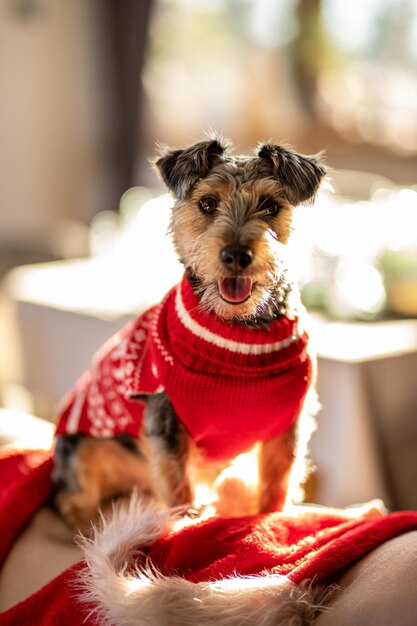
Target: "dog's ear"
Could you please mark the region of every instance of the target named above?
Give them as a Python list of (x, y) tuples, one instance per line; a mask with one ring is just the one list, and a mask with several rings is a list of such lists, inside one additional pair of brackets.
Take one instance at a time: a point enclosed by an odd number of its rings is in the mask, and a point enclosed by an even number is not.
[(266, 160), (272, 165), (272, 172), (279, 180), (290, 203), (294, 205), (309, 201), (313, 201), (319, 188), (321, 181), (327, 172), (321, 161), (322, 155), (308, 156), (302, 155), (274, 144), (260, 144), (257, 149), (257, 156), (262, 159)]
[(172, 150), (168, 148), (162, 148), (160, 156), (152, 163), (159, 172), (164, 182), (178, 199), (185, 199), (195, 184), (198, 180), (207, 176), (212, 167), (219, 162), (229, 146), (228, 142), (216, 138), (197, 143), (190, 147), (182, 150)]

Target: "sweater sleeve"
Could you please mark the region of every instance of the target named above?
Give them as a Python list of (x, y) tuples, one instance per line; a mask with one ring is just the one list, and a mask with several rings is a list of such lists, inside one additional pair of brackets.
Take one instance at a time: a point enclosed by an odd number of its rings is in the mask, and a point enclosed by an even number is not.
[(68, 395), (64, 399), (58, 415), (56, 435), (82, 434), (98, 437), (111, 437), (125, 433), (137, 438), (141, 429), (144, 405), (140, 400), (131, 398), (130, 391), (131, 386), (147, 348), (148, 332), (153, 310), (150, 309), (130, 323), (105, 343), (94, 357), (90, 369), (85, 372)]

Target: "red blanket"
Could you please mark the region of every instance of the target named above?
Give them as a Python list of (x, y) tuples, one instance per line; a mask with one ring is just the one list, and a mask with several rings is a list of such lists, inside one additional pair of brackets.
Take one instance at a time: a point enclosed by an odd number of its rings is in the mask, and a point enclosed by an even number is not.
[[(349, 519), (342, 512), (324, 511), (320, 513), (314, 512), (293, 516), (273, 514), (232, 519), (214, 518), (161, 538), (146, 551), (156, 567), (165, 575), (176, 574), (195, 582), (220, 579), (235, 574), (251, 574), (266, 575), (270, 573), (284, 574), (296, 584), (308, 578), (323, 583), (330, 582), (347, 567), (384, 542), (405, 532), (417, 529), (417, 513), (409, 512), (396, 513), (374, 519)], [(49, 453), (33, 451), (0, 457), (0, 565), (16, 539), (35, 511), (45, 502), (51, 490), (50, 472), (51, 462)], [(89, 610), (78, 603), (74, 583), (80, 569), (85, 565), (81, 562), (63, 573), (29, 598), (0, 615), (0, 626), (12, 626), (36, 623), (40, 626), (69, 626), (94, 625), (94, 619), (87, 616)]]

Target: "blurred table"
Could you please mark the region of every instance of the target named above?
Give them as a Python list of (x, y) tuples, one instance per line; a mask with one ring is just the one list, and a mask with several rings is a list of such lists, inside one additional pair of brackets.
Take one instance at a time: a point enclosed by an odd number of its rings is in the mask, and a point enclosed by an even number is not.
[[(380, 497), (393, 508), (417, 508), (417, 493), (413, 483), (417, 471), (417, 320), (394, 321), (362, 324), (332, 322), (313, 319), (312, 331), (319, 357), (318, 391), (322, 408), (318, 418), (318, 429), (312, 441), (312, 457), (318, 468), (316, 502), (333, 506), (343, 506)], [(106, 339), (123, 326), (132, 316), (159, 299), (172, 284), (172, 277), (159, 271), (159, 278), (151, 283), (142, 277), (129, 287), (143, 294), (143, 299), (134, 305), (123, 295), (127, 287), (103, 267), (89, 259), (18, 268), (11, 273), (3, 288), (3, 311), (9, 311), (2, 331), (8, 348), (1, 355), (3, 401), (7, 406), (11, 391), (29, 392), (32, 403), (25, 408), (43, 417), (52, 419), (58, 402), (88, 365), (92, 355)]]
[(327, 504), (347, 505), (356, 501), (365, 501), (372, 497), (380, 497), (392, 509), (417, 509), (417, 492), (414, 478), (417, 474), (417, 319), (368, 323), (315, 322), (313, 333), (319, 356), (318, 394), (322, 407), (318, 417), (318, 430), (312, 442), (312, 455), (318, 468), (317, 501)]
[(29, 414), (15, 410), (8, 410), (0, 408), (0, 446), (6, 445), (24, 449), (49, 449), (52, 445), (54, 434), (54, 427), (51, 423)]

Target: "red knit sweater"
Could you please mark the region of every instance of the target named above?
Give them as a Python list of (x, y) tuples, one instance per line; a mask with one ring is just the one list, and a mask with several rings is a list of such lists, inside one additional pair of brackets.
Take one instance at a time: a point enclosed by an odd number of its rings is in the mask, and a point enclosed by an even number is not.
[(298, 328), (298, 319), (280, 318), (265, 329), (253, 328), (230, 323), (202, 310), (190, 283), (184, 278), (180, 284), (173, 288), (159, 305), (148, 310), (110, 339), (96, 356), (91, 369), (86, 372), (65, 400), (57, 428), (57, 434), (81, 433), (101, 437), (113, 436), (124, 432), (138, 438), (141, 428), (144, 404), (134, 397), (166, 391), (178, 416), (207, 460), (227, 460), (248, 449), (256, 442), (269, 439), (287, 430), (296, 420), (312, 378), (312, 363), (307, 351), (307, 334)]

